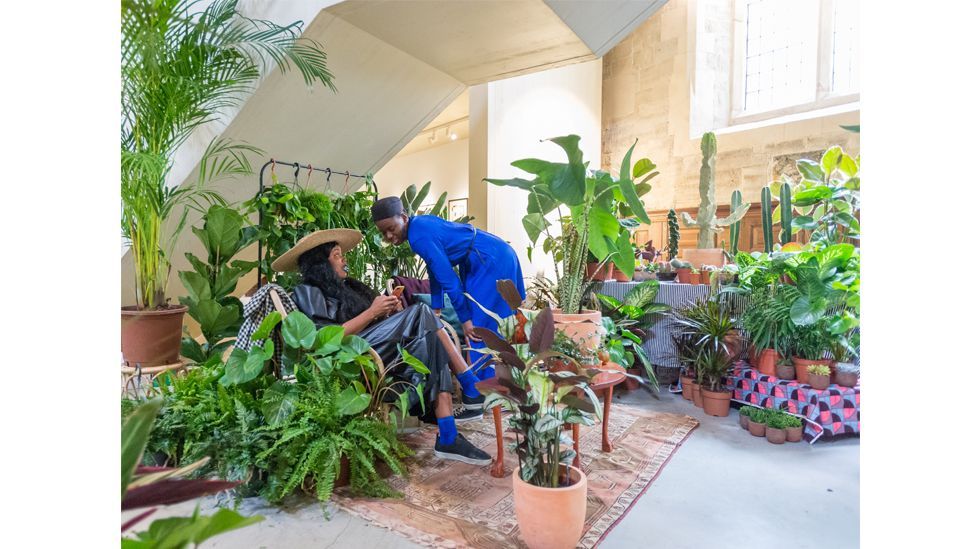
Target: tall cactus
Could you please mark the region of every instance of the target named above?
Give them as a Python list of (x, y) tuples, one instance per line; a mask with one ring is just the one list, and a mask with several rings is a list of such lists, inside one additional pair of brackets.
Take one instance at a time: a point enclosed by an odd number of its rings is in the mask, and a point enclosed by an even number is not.
[(780, 241), (783, 246), (793, 241), (792, 230), (792, 211), (791, 189), (788, 182), (784, 182), (780, 190), (781, 229), (780, 236)]
[(733, 209), (728, 217), (720, 219), (715, 218), (717, 207), (715, 200), (715, 160), (717, 153), (717, 143), (714, 133), (708, 132), (702, 136), (701, 149), (703, 157), (700, 172), (699, 190), (701, 199), (697, 220), (683, 211), (682, 220), (687, 227), (695, 227), (699, 228), (698, 249), (713, 248), (715, 245), (715, 238), (722, 228), (742, 219), (749, 208), (749, 204), (743, 204), (737, 209)]
[(679, 227), (676, 213), (674, 209), (670, 209), (667, 216), (668, 222), (668, 243), (669, 259), (676, 259), (678, 255), (679, 231)]
[[(733, 258), (738, 252), (738, 247), (740, 236), (741, 222), (738, 220), (730, 224), (730, 239), (731, 251)], [(730, 205), (730, 210), (734, 211), (742, 206), (742, 196), (740, 190), (736, 190), (732, 193)]]
[(764, 253), (770, 253), (773, 251), (773, 238), (772, 207), (771, 192), (769, 187), (764, 187), (761, 192), (761, 216), (763, 233), (764, 247)]

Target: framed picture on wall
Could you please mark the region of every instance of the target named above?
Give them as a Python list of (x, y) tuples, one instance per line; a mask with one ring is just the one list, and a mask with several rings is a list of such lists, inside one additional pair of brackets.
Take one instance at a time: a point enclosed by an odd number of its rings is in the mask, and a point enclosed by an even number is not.
[(451, 221), (458, 219), (467, 215), (467, 198), (448, 200), (448, 216)]

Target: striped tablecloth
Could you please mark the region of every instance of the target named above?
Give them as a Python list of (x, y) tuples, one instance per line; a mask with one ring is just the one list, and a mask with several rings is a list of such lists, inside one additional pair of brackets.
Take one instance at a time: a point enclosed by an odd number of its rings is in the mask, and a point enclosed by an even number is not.
[[(673, 331), (674, 320), (668, 315), (656, 315), (659, 319), (650, 326), (648, 339), (642, 345), (652, 363), (658, 367), (680, 369), (680, 364), (676, 356), (676, 351), (670, 335)], [(660, 282), (660, 289), (655, 301), (676, 308), (687, 306), (711, 295), (711, 286), (686, 284), (671, 282)], [(602, 282), (593, 289), (597, 292), (621, 299), (641, 282)], [(736, 312), (743, 311), (748, 297), (732, 294), (725, 294)]]

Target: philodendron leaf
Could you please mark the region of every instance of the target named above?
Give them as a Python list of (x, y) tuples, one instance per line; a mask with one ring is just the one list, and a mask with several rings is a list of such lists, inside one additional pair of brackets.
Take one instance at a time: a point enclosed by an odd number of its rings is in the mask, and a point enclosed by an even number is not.
[(134, 472), (140, 461), (156, 416), (163, 405), (162, 399), (154, 399), (138, 407), (127, 419), (122, 429), (121, 438), (121, 493), (123, 497)]
[(292, 312), (284, 319), (282, 333), (286, 344), (292, 347), (309, 349), (313, 346), (316, 336), (316, 331), (314, 323), (304, 314), (297, 310)]
[(329, 325), (323, 327), (317, 332), (314, 344), (316, 354), (320, 354), (324, 355), (333, 353), (341, 347), (344, 336), (344, 328), (340, 325)]
[(360, 392), (353, 386), (347, 386), (337, 397), (337, 406), (338, 412), (342, 415), (355, 415), (360, 413), (368, 407), (370, 400), (370, 395), (364, 392)]
[(294, 384), (281, 381), (277, 381), (265, 391), (262, 398), (261, 407), (263, 413), (266, 420), (271, 427), (275, 428), (284, 424), (294, 411), (296, 402), (298, 397), (298, 387)]
[(532, 243), (536, 243), (541, 233), (545, 231), (550, 224), (548, 220), (538, 213), (529, 213), (523, 217), (522, 222), (524, 228)]
[(811, 300), (806, 296), (800, 296), (793, 304), (790, 310), (790, 317), (794, 324), (798, 326), (806, 326), (816, 323), (826, 313), (826, 300), (822, 298)]
[(398, 347), (402, 360), (410, 366), (417, 372), (421, 374), (427, 375), (431, 374), (429, 368), (425, 365), (419, 359), (412, 355), (405, 349), (398, 345)]
[(256, 331), (251, 336), (252, 341), (265, 339), (269, 337), (273, 329), (281, 320), (281, 314), (277, 311), (273, 311), (264, 318)]
[(246, 383), (256, 378), (263, 370), (265, 361), (270, 357), (266, 358), (269, 348), (273, 355), (273, 344), (269, 339), (263, 347), (257, 346), (253, 347), (247, 352), (240, 349), (234, 349), (227, 361), (224, 374), (220, 380), (221, 385), (228, 386)]

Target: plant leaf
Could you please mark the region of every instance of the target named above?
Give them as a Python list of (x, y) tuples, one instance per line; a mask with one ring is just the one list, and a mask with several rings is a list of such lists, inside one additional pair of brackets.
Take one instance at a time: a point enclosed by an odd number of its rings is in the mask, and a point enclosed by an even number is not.
[(154, 399), (139, 406), (127, 419), (122, 429), (121, 436), (121, 493), (124, 498), (128, 485), (137, 466), (140, 461), (156, 416), (163, 405), (162, 399)]
[(529, 346), (530, 351), (534, 353), (540, 353), (549, 350), (554, 340), (555, 330), (552, 310), (547, 306), (535, 319), (530, 337)]

